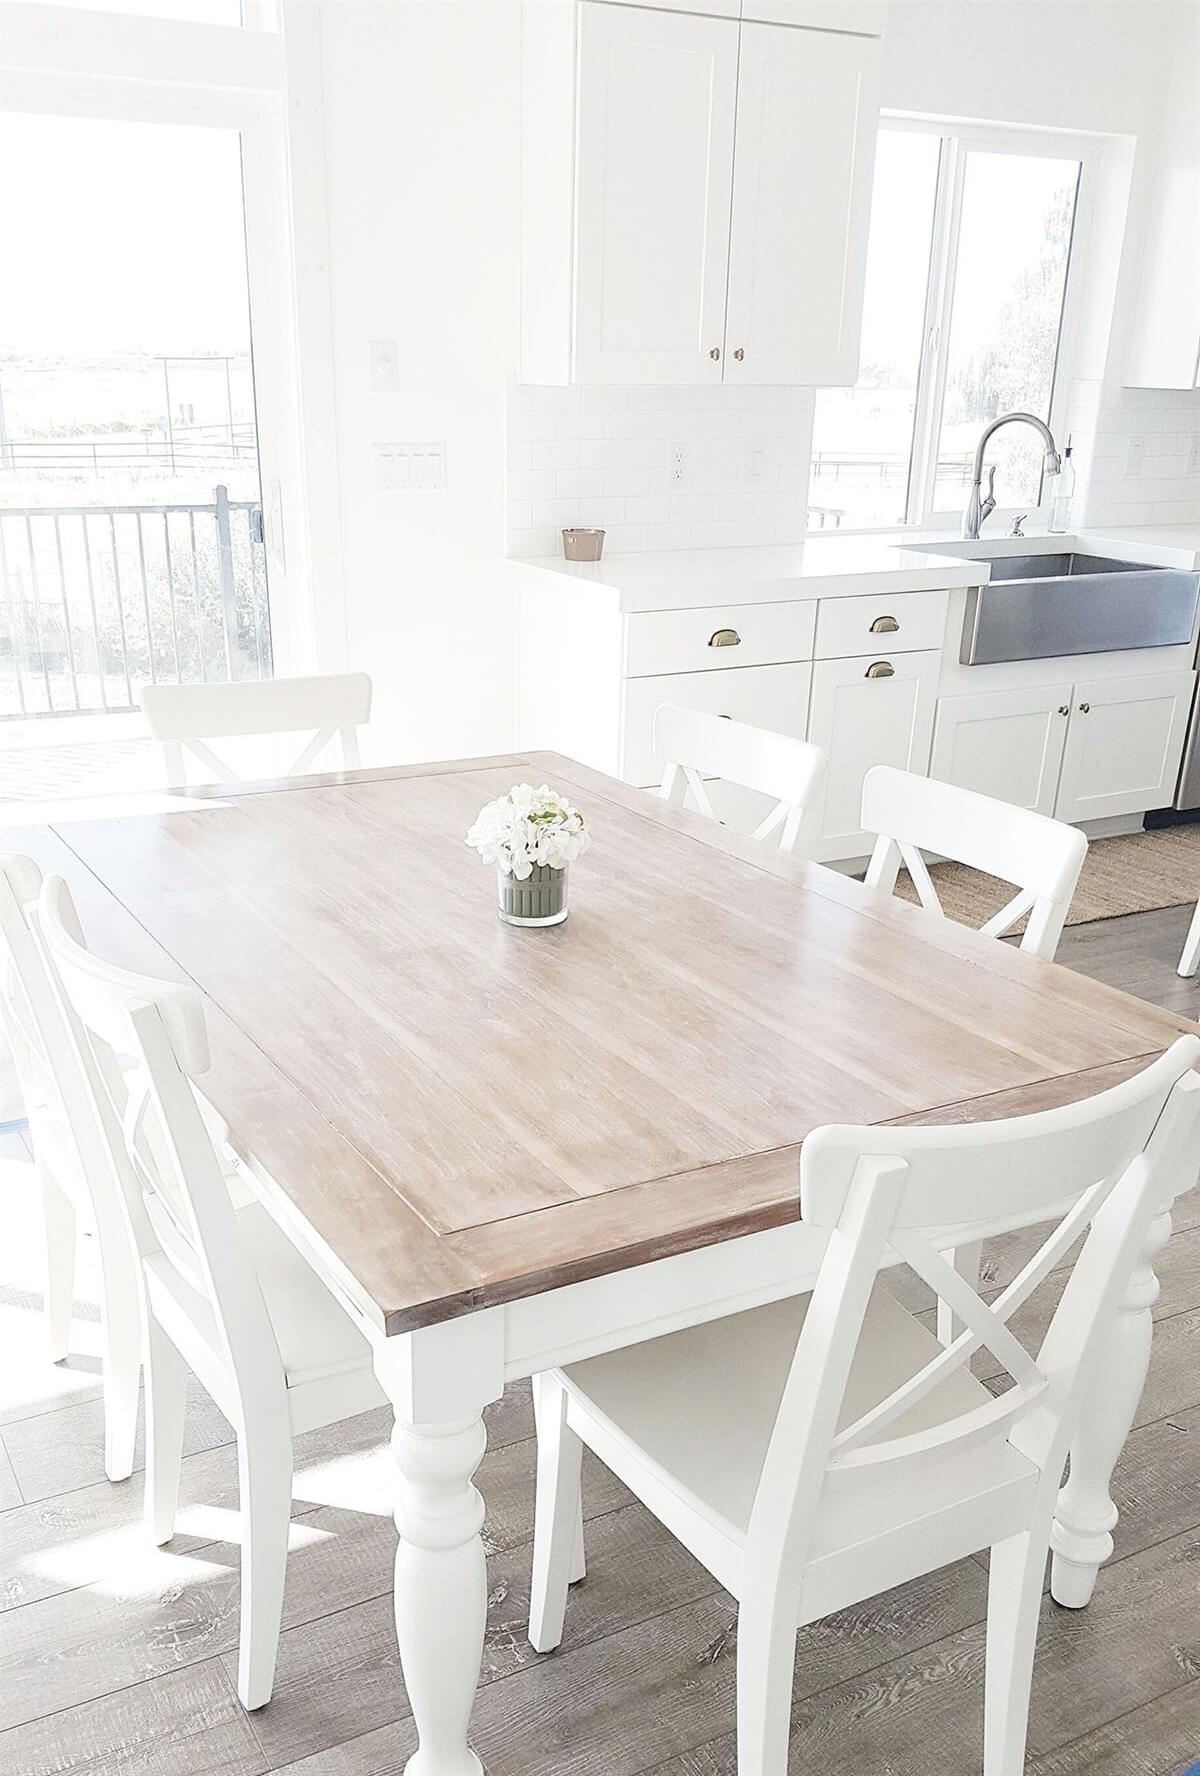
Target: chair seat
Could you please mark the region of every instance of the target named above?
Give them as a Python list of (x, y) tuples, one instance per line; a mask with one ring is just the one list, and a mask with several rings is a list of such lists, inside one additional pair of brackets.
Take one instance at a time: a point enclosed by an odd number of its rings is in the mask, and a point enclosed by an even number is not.
[[(238, 1235), (253, 1264), (273, 1328), (290, 1396), (302, 1390), (320, 1389), (329, 1402), (328, 1416), (304, 1412), (304, 1429), (386, 1403), (384, 1394), (373, 1376), (371, 1346), (307, 1261), (259, 1201), (236, 1208)], [(172, 1299), (224, 1366), (214, 1314), (206, 1299), (164, 1258), (150, 1258), (145, 1266), (153, 1288)], [(180, 1323), (172, 1318), (172, 1330)]]
[[(731, 1547), (744, 1548), (750, 1513), (810, 1297), (791, 1298), (575, 1364), (561, 1372), (569, 1396), (568, 1418), (588, 1443), (590, 1420), (598, 1454), (619, 1473), (630, 1463), (650, 1480), (651, 1490), (674, 1496)], [(814, 1566), (886, 1539), (893, 1531), (952, 1512), (1011, 1488), (1023, 1498), (1038, 1471), (1000, 1434), (948, 1461), (933, 1455), (923, 1461), (918, 1477), (860, 1468), (831, 1474), (826, 1484), (810, 1557)], [(919, 1370), (942, 1349), (934, 1335), (894, 1300), (881, 1282), (873, 1293), (847, 1387), (839, 1425), (848, 1426)], [(992, 1400), (987, 1388), (961, 1368), (890, 1425), (880, 1441), (928, 1429)], [(965, 1549), (947, 1548), (946, 1562)]]

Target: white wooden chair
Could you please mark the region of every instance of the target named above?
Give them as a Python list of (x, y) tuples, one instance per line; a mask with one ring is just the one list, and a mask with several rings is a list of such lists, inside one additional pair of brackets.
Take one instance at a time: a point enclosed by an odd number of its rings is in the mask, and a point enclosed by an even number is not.
[(717, 820), (704, 779), (718, 778), (774, 797), (776, 804), (752, 833), (755, 839), (767, 839), (779, 831), (779, 845), (784, 852), (792, 852), (817, 803), (825, 767), (825, 754), (820, 748), (793, 737), (678, 705), (666, 704), (657, 708), (654, 719), (654, 751), (663, 775), (659, 795), (670, 805), (682, 809), (690, 794), (699, 813)]
[[(581, 1444), (591, 1448), (739, 1601), (737, 1711), (739, 1776), (785, 1776), (797, 1628), (967, 1555), (990, 1547), (983, 1769), (985, 1776), (1022, 1776), (1038, 1613), (1055, 1502), (1080, 1405), (1151, 1221), (1195, 1176), (1200, 1116), (1199, 1039), (1184, 1037), (1141, 1074), (1083, 1103), (1023, 1118), (955, 1128), (821, 1128), (804, 1141), (799, 1174), (802, 1221), (831, 1235), (815, 1291), (552, 1371), (537, 1382), (539, 1448), (530, 1641), (541, 1652), (559, 1644), (575, 1553)], [(1014, 1281), (988, 1306), (939, 1254), (947, 1241), (1054, 1216), (1059, 1225)], [(947, 1349), (887, 1293), (876, 1272), (889, 1250), (950, 1300), (965, 1329)], [(1008, 1322), (1087, 1229), (1087, 1235), (1037, 1355), (1028, 1354)], [(987, 1347), (1011, 1378), (997, 1397), (969, 1373), (972, 1354)]]
[(311, 737), (285, 775), (306, 773), (335, 738), (340, 742), (342, 769), (357, 768), (360, 762), (357, 728), (369, 720), (373, 683), (366, 673), (343, 674), (221, 684), (145, 686), (140, 701), (151, 735), (163, 745), (168, 781), (172, 789), (185, 787), (188, 776), (185, 754), (190, 752), (219, 783), (239, 781), (239, 774), (209, 748), (208, 740), (311, 732)]
[(59, 984), (68, 1026), (90, 1089), (90, 1105), (106, 1140), (133, 1234), (145, 1327), (147, 1438), (146, 1518), (156, 1543), (173, 1536), (182, 1448), (186, 1363), (232, 1423), (237, 1435), (243, 1531), (238, 1694), (247, 1709), (263, 1706), (271, 1695), (282, 1607), (290, 1517), (294, 1435), (361, 1413), (383, 1402), (367, 1342), (320, 1279), (258, 1201), (234, 1210), (192, 1082), (209, 1064), (204, 1008), (195, 988), (129, 974), (91, 955), (76, 932), (66, 883), (52, 876), (43, 887), (34, 923)]
[[(881, 764), (867, 771), (862, 794), (862, 824), (866, 831), (878, 834), (865, 877), (866, 885), (894, 892), (901, 864), (907, 867), (924, 910), (945, 916), (922, 852), (929, 851), (1017, 886), (1018, 893), (980, 928), (982, 935), (1001, 937), (1025, 914), (1030, 915), (1019, 948), (1048, 960), (1054, 958), (1087, 849), (1087, 837), (1077, 828), (970, 790)], [(972, 1283), (978, 1279), (981, 1254), (977, 1245), (954, 1254), (956, 1269)], [(957, 1329), (947, 1303), (939, 1300), (939, 1336), (948, 1344)]]
[(1187, 934), (1177, 971), (1180, 976), (1187, 977), (1194, 976), (1200, 968), (1200, 901), (1198, 901)]
[(1030, 916), (1019, 946), (1027, 952), (1053, 960), (1087, 849), (1087, 837), (1075, 827), (961, 787), (880, 764), (866, 772), (862, 798), (862, 825), (867, 831), (878, 835), (865, 878), (867, 884), (893, 892), (901, 864), (907, 866), (923, 908), (940, 915), (943, 910), (921, 852), (930, 851), (996, 877), (1019, 888), (1017, 894), (980, 928), (984, 935), (1002, 937), (1025, 913)]
[(37, 899), (42, 883), (40, 870), (30, 858), (0, 852), (0, 1010), (26, 1112), (43, 1205), (46, 1264), (45, 1318), (51, 1361), (62, 1361), (68, 1354), (80, 1222), (95, 1229), (101, 1279), (101, 1339), (105, 1429), (104, 1460), (107, 1477), (117, 1482), (133, 1472), (141, 1367), (141, 1329), (136, 1264), (110, 1160), (94, 1118), (62, 1008), (25, 910)]

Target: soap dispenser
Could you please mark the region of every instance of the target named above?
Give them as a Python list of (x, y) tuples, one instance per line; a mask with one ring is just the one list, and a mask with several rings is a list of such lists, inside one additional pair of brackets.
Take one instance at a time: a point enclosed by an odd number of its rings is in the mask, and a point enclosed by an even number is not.
[(1062, 466), (1054, 482), (1048, 530), (1054, 534), (1064, 534), (1071, 528), (1071, 509), (1075, 486), (1075, 470), (1072, 458), (1072, 445), (1069, 438), (1064, 453)]

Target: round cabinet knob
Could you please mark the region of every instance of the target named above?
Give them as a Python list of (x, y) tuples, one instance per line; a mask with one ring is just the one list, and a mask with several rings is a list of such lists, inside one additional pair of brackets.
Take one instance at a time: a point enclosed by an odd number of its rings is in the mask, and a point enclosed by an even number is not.
[(721, 353), (719, 346), (710, 349), (709, 355), (712, 360), (717, 361), (720, 359)]
[(733, 353), (734, 359), (740, 362), (744, 360), (745, 353), (743, 348), (739, 347)]
[(709, 647), (730, 647), (740, 645), (741, 638), (737, 631), (731, 628), (723, 628), (713, 633), (708, 642)]
[(1058, 706), (1058, 711), (1059, 715), (1065, 717), (1069, 715), (1069, 705), (1063, 705)]
[(1081, 702), (1079, 706), (1078, 705), (1080, 713), (1088, 713), (1090, 710), (1090, 702)]
[(874, 620), (870, 625), (870, 633), (895, 633), (899, 631), (900, 625), (894, 617), (889, 615), (882, 615)]
[(890, 662), (885, 660), (873, 662), (866, 670), (865, 677), (871, 679), (889, 678), (894, 675), (894, 668)]

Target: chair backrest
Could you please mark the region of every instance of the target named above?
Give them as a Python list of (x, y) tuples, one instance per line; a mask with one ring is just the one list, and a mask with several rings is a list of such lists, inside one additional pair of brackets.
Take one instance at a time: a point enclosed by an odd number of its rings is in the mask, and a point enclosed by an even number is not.
[(199, 1109), (191, 1079), (210, 1065), (203, 1001), (193, 987), (136, 975), (93, 956), (72, 924), (69, 891), (61, 878), (49, 877), (43, 886), (33, 924), (56, 980), (97, 1122), (103, 1131), (139, 1257), (151, 1283), (162, 1284), (233, 1377), (244, 1400), (271, 1361), (281, 1374), (272, 1326), (251, 1261), (238, 1237), (236, 1218), (212, 1138)]
[(373, 683), (366, 673), (344, 674), (218, 684), (145, 686), (140, 701), (151, 735), (163, 745), (169, 784), (174, 788), (183, 787), (188, 779), (185, 752), (193, 755), (217, 781), (239, 781), (239, 775), (206, 744), (211, 739), (311, 732), (311, 736), (285, 775), (298, 775), (309, 769), (328, 745), (339, 738), (343, 769), (357, 768), (360, 760), (357, 727), (369, 720)]
[(654, 719), (654, 750), (663, 775), (659, 793), (671, 806), (684, 807), (690, 793), (698, 812), (717, 820), (704, 780), (713, 777), (772, 796), (776, 804), (754, 831), (753, 837), (764, 840), (779, 831), (780, 849), (790, 853), (815, 811), (826, 763), (823, 749), (790, 736), (678, 705), (666, 704), (657, 708)]
[[(74, 1200), (85, 1193), (102, 1243), (113, 1253), (117, 1241), (128, 1249), (129, 1231), (108, 1150), (93, 1110), (88, 1084), (82, 1072), (62, 1001), (36, 934), (34, 906), (42, 885), (41, 871), (30, 857), (0, 852), (0, 1017), (10, 1044), (36, 1155), (43, 1163), (52, 1158), (57, 1182)], [(64, 884), (61, 917), (72, 932), (80, 931), (74, 907)], [(62, 1174), (64, 1160), (71, 1175)]]
[[(750, 1552), (795, 1574), (803, 1568), (813, 1514), (823, 1489), (853, 1469), (886, 1470), (897, 1485), (943, 1465), (986, 1439), (1007, 1439), (1041, 1471), (1043, 1487), (1057, 1492), (1078, 1406), (1100, 1346), (1098, 1335), (1113, 1315), (1152, 1220), (1179, 1191), (1195, 1183), (1200, 1156), (1200, 1038), (1183, 1037), (1146, 1070), (1102, 1094), (1059, 1109), (1010, 1120), (955, 1127), (825, 1127), (806, 1138), (801, 1150), (800, 1197), (804, 1223), (832, 1231), (785, 1389), (751, 1519)], [(855, 1422), (838, 1430), (847, 1381), (880, 1262), (889, 1248), (945, 1300), (964, 1329), (920, 1370)], [(1056, 1219), (1055, 1230), (997, 1299), (986, 1304), (944, 1253), (1004, 1227)], [(945, 1421), (919, 1428), (921, 1402), (985, 1347), (1000, 1361), (1012, 1382), (1006, 1391)], [(1010, 1328), (1012, 1317), (1086, 1233), (1066, 1287), (1037, 1352), (1028, 1352)], [(913, 1411), (907, 1427), (895, 1422)]]
[(923, 908), (939, 914), (944, 912), (921, 852), (929, 851), (1018, 886), (1018, 893), (980, 928), (985, 935), (1000, 937), (1027, 913), (1028, 923), (1019, 947), (1050, 960), (1054, 957), (1088, 845), (1083, 832), (1054, 819), (957, 786), (881, 764), (867, 771), (862, 793), (862, 823), (865, 830), (878, 835), (866, 875), (866, 883), (893, 892), (901, 863), (908, 869)]

